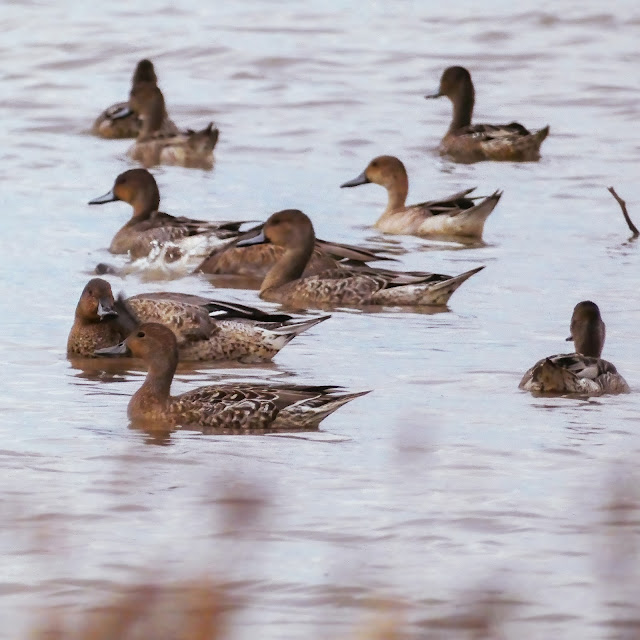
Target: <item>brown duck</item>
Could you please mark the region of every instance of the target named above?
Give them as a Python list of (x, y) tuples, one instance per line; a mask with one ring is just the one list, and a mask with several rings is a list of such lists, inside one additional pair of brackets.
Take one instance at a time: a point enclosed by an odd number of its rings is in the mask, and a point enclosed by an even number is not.
[(570, 328), (571, 334), (567, 340), (574, 342), (575, 353), (553, 355), (539, 361), (525, 373), (518, 388), (537, 393), (560, 394), (574, 394), (590, 396), (625, 393), (630, 392), (629, 386), (612, 363), (600, 358), (603, 348), (606, 334), (605, 327), (598, 306), (590, 301), (582, 301), (575, 306), (572, 316)]
[[(93, 124), (92, 133), (101, 137), (113, 139), (118, 138), (136, 138), (142, 129), (143, 123), (136, 113), (129, 108), (129, 102), (121, 102), (113, 105), (104, 110)], [(154, 67), (151, 61), (144, 59), (138, 62), (132, 78), (132, 86), (130, 95), (135, 93), (140, 86), (148, 85), (157, 86), (157, 78)], [(162, 113), (162, 117), (159, 129), (163, 134), (170, 135), (179, 134), (178, 127), (170, 120), (165, 108)]]
[(472, 163), (484, 160), (507, 161), (537, 161), (540, 157), (540, 146), (549, 133), (549, 125), (533, 133), (517, 122), (503, 125), (471, 124), (475, 96), (475, 92), (469, 71), (462, 66), (453, 66), (446, 69), (442, 74), (438, 91), (426, 98), (448, 97), (453, 104), (453, 118), (449, 128), (439, 146), (440, 153), (459, 163)]
[(219, 433), (258, 433), (275, 431), (316, 429), (324, 418), (346, 403), (369, 392), (340, 393), (338, 387), (316, 386), (238, 384), (201, 387), (177, 396), (170, 396), (170, 388), (178, 361), (178, 348), (174, 334), (167, 328), (157, 323), (146, 323), (141, 325), (123, 342), (116, 346), (100, 350), (102, 356), (130, 354), (144, 360), (149, 372), (142, 386), (132, 397), (128, 406), (128, 416), (135, 425), (148, 429), (171, 429), (178, 426)]
[(467, 239), (481, 240), (485, 222), (500, 199), (502, 193), (498, 191), (485, 198), (469, 196), (475, 188), (468, 189), (445, 198), (407, 206), (406, 202), (409, 186), (407, 173), (404, 165), (397, 157), (384, 155), (374, 158), (357, 178), (341, 184), (342, 188), (374, 183), (385, 187), (388, 193), (388, 202), (386, 208), (374, 226), (382, 232), (392, 234), (406, 234), (424, 237), (435, 237), (463, 241)]
[(239, 228), (244, 222), (220, 222), (197, 220), (184, 217), (175, 217), (159, 211), (160, 201), (159, 190), (155, 179), (151, 173), (145, 169), (131, 169), (121, 174), (116, 178), (113, 188), (105, 194), (90, 201), (89, 205), (99, 205), (120, 200), (131, 205), (133, 209), (133, 216), (116, 234), (112, 240), (109, 249), (113, 254), (124, 254), (129, 253), (132, 258), (147, 256), (154, 247), (169, 242), (177, 242), (188, 237), (197, 235), (206, 236), (208, 242), (222, 242), (239, 235)]
[(230, 360), (255, 363), (268, 361), (296, 336), (330, 317), (297, 318), (284, 314), (270, 314), (249, 306), (219, 301), (182, 293), (151, 293), (115, 300), (109, 282), (95, 277), (85, 286), (77, 306), (73, 325), (68, 338), (67, 351), (70, 357), (93, 357), (96, 350), (117, 344), (142, 322), (159, 322), (170, 328), (176, 336), (180, 359), (185, 361)]

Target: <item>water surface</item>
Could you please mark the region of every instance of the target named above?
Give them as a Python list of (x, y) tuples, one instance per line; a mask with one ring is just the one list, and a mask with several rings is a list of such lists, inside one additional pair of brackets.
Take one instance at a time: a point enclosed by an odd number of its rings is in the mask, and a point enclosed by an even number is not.
[[(224, 582), (245, 603), (232, 619), (236, 638), (345, 637), (370, 618), (378, 598), (399, 602), (399, 617), (415, 637), (465, 637), (477, 598), (504, 612), (507, 637), (633, 637), (640, 620), (633, 588), (638, 566), (626, 543), (639, 535), (633, 464), (640, 450), (638, 424), (640, 367), (638, 277), (640, 253), (606, 187), (614, 184), (638, 224), (640, 207), (637, 184), (639, 99), (637, 80), (640, 10), (635, 3), (529, 2), (454, 3), (441, 8), (421, 3), (381, 3), (355, 9), (351, 2), (246, 2), (208, 7), (206, 3), (22, 3), (3, 6), (2, 122), (0, 181), (4, 214), (1, 296), (4, 321), (0, 343), (4, 485), (0, 540), (4, 571), (0, 582), (1, 638), (25, 637), (41, 606), (71, 613), (103, 601), (153, 568), (166, 580), (205, 575)], [(303, 437), (207, 437), (187, 431), (159, 441), (128, 427), (126, 404), (144, 372), (80, 371), (64, 355), (76, 301), (96, 262), (112, 260), (105, 248), (129, 214), (124, 203), (89, 208), (85, 202), (109, 189), (116, 175), (131, 166), (125, 154), (129, 141), (103, 141), (87, 135), (93, 119), (107, 105), (126, 98), (131, 70), (142, 56), (154, 61), (172, 118), (182, 126), (201, 127), (213, 119), (222, 130), (213, 172), (164, 167), (155, 169), (165, 212), (217, 219), (261, 219), (282, 208), (300, 208), (311, 216), (321, 238), (405, 248), (399, 267), (453, 273), (487, 265), (454, 295), (446, 314), (343, 311), (288, 346), (269, 367), (183, 368), (176, 378), (174, 393), (221, 379), (281, 380), (375, 390), (326, 419), (320, 432)], [(485, 247), (462, 249), (412, 238), (382, 239), (370, 228), (387, 199), (375, 184), (342, 191), (337, 186), (358, 174), (376, 154), (396, 154), (408, 166), (411, 202), (425, 200), (475, 185), (483, 195), (503, 188), (504, 196), (485, 227)], [(632, 386), (632, 395), (589, 400), (537, 399), (516, 390), (521, 375), (537, 358), (566, 350), (570, 313), (582, 298), (598, 302), (608, 328), (605, 351)], [(451, 63), (470, 67), (476, 84), (476, 119), (552, 127), (539, 163), (452, 165), (434, 153), (451, 115), (448, 101), (424, 101)], [(174, 290), (258, 303), (255, 291), (216, 290), (202, 277), (153, 282), (134, 274), (110, 280), (115, 291)], [(260, 518), (241, 523), (229, 517), (227, 497), (239, 490), (267, 500)], [(621, 493), (627, 502), (630, 524), (612, 517), (606, 506)]]

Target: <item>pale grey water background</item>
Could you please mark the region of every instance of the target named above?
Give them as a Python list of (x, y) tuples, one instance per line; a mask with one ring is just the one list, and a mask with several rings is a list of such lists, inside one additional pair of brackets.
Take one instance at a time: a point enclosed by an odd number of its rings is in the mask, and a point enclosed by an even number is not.
[[(463, 605), (475, 589), (496, 589), (498, 599), (520, 603), (507, 614), (507, 637), (558, 638), (636, 637), (640, 623), (636, 592), (624, 580), (639, 575), (634, 546), (639, 532), (636, 496), (628, 497), (628, 540), (612, 535), (605, 506), (616, 490), (636, 490), (640, 367), (638, 279), (639, 253), (606, 186), (614, 185), (639, 223), (638, 158), (640, 7), (635, 3), (532, 2), (436, 3), (261, 2), (225, 3), (107, 2), (3, 3), (0, 190), (3, 208), (1, 382), (3, 494), (0, 530), (0, 638), (24, 638), (38, 608), (51, 605), (65, 611), (97, 603), (157, 565), (168, 578), (207, 574), (227, 582), (248, 605), (234, 617), (233, 638), (344, 637), (370, 615), (369, 598), (395, 598), (416, 636), (464, 637)], [(391, 238), (406, 248), (401, 267), (454, 273), (487, 264), (453, 296), (448, 314), (341, 312), (285, 349), (269, 369), (206, 369), (179, 373), (174, 392), (219, 379), (279, 379), (375, 390), (324, 421), (321, 434), (303, 438), (173, 436), (169, 447), (155, 446), (127, 426), (126, 405), (143, 373), (88, 378), (69, 366), (63, 352), (77, 299), (95, 263), (110, 257), (105, 248), (129, 212), (122, 203), (92, 209), (84, 203), (109, 189), (115, 176), (130, 166), (125, 154), (129, 141), (104, 141), (86, 135), (93, 119), (106, 105), (126, 98), (132, 69), (142, 56), (154, 60), (172, 118), (182, 126), (203, 126), (212, 118), (222, 130), (213, 173), (167, 167), (154, 170), (167, 212), (214, 218), (262, 218), (280, 208), (299, 207), (311, 216), (321, 237), (357, 243), (380, 241), (370, 226), (387, 198), (380, 186), (338, 189), (379, 153), (397, 154), (408, 167), (413, 202), (476, 185), (481, 194), (504, 188), (504, 197), (486, 225), (486, 247), (460, 251), (410, 238)], [(477, 88), (477, 121), (521, 121), (532, 129), (551, 124), (539, 164), (451, 166), (433, 152), (450, 118), (450, 103), (424, 101), (450, 63), (469, 66)], [(543, 355), (565, 351), (571, 308), (586, 297), (599, 303), (609, 331), (605, 352), (632, 385), (632, 395), (588, 401), (532, 398), (516, 389), (521, 373)], [(221, 500), (237, 485), (257, 488), (271, 503), (263, 518), (239, 533), (227, 522)], [(200, 277), (148, 284), (134, 276), (111, 280), (115, 290), (174, 289), (257, 303), (255, 292), (214, 290)], [(617, 549), (625, 561), (607, 562)]]

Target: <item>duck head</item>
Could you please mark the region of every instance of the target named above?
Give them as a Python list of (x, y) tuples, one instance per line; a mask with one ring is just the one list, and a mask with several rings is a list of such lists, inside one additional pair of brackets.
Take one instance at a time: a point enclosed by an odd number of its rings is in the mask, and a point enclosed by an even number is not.
[(566, 341), (574, 341), (575, 352), (585, 356), (599, 358), (602, 352), (606, 335), (606, 328), (597, 305), (591, 301), (582, 301), (575, 306), (572, 316), (570, 328), (570, 335)]
[(76, 308), (75, 317), (84, 323), (96, 323), (108, 319), (117, 317), (117, 313), (114, 307), (115, 303), (111, 287), (107, 281), (99, 278), (94, 278), (88, 282), (84, 288)]
[(454, 131), (460, 128), (470, 125), (475, 99), (475, 93), (474, 88), (469, 71), (465, 68), (460, 66), (453, 66), (446, 68), (441, 77), (439, 88), (434, 94), (426, 95), (425, 98), (429, 99), (444, 96), (448, 97), (454, 105), (454, 113), (452, 122), (450, 126), (450, 132)]
[(134, 208), (134, 217), (146, 216), (159, 209), (160, 199), (158, 187), (153, 175), (145, 169), (132, 169), (122, 173), (117, 177), (111, 190), (105, 194), (89, 201), (89, 205), (97, 205), (115, 201), (123, 201), (128, 203)]

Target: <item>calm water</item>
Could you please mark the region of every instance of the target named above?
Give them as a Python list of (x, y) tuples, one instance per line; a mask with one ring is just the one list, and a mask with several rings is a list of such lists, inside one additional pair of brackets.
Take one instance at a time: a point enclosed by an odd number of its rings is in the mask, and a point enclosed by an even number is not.
[[(0, 524), (0, 638), (24, 638), (42, 606), (68, 613), (100, 602), (153, 568), (165, 579), (205, 575), (224, 581), (246, 604), (233, 618), (233, 638), (346, 637), (372, 616), (372, 598), (392, 599), (415, 637), (467, 637), (467, 614), (478, 591), (505, 615), (507, 637), (556, 638), (637, 637), (640, 616), (637, 608), (637, 478), (640, 345), (637, 339), (640, 253), (606, 187), (614, 185), (640, 223), (638, 49), (640, 13), (637, 3), (521, 2), (469, 3), (384, 3), (355, 9), (349, 2), (244, 2), (208, 7), (207, 3), (67, 2), (3, 4), (0, 191), (3, 207), (1, 385), (3, 491)], [(179, 125), (199, 127), (214, 119), (222, 131), (214, 171), (156, 168), (165, 212), (195, 216), (262, 219), (275, 210), (296, 206), (311, 215), (322, 238), (406, 248), (400, 267), (453, 273), (488, 265), (453, 296), (448, 314), (341, 312), (285, 349), (268, 368), (182, 369), (174, 385), (175, 392), (220, 379), (263, 379), (336, 384), (375, 391), (337, 412), (309, 437), (210, 437), (180, 432), (162, 446), (128, 427), (126, 401), (142, 380), (143, 371), (87, 373), (70, 367), (64, 349), (77, 299), (95, 263), (111, 258), (105, 248), (129, 214), (124, 204), (88, 208), (86, 201), (107, 191), (116, 175), (130, 166), (125, 154), (129, 141), (103, 141), (86, 133), (103, 107), (126, 97), (133, 67), (142, 56), (154, 60), (171, 115)], [(381, 152), (398, 155), (410, 171), (410, 201), (419, 201), (475, 185), (483, 195), (504, 188), (504, 196), (485, 227), (486, 247), (462, 250), (409, 238), (382, 239), (370, 229), (387, 198), (375, 184), (347, 191), (337, 188)], [(451, 117), (448, 101), (425, 102), (448, 64), (468, 65), (476, 82), (478, 121), (521, 121), (529, 127), (552, 126), (539, 164), (451, 166), (433, 152)], [(609, 330), (605, 353), (631, 384), (632, 395), (591, 400), (536, 399), (516, 389), (520, 376), (538, 357), (563, 351), (574, 303), (589, 298), (599, 303)], [(157, 283), (132, 274), (111, 284), (129, 293), (166, 288), (257, 303), (255, 291), (218, 290), (197, 276)], [(260, 517), (245, 524), (230, 516), (228, 495), (254, 493), (268, 503)], [(628, 507), (612, 515), (605, 506), (620, 494)]]

